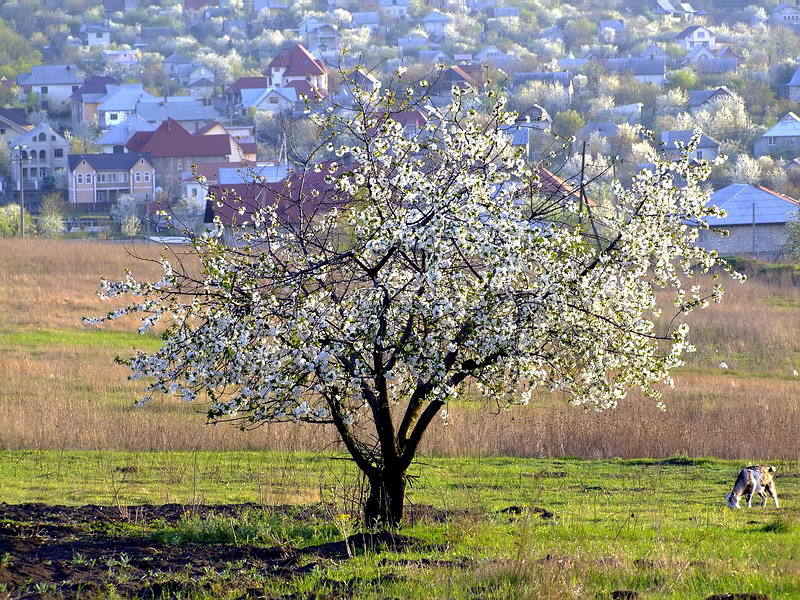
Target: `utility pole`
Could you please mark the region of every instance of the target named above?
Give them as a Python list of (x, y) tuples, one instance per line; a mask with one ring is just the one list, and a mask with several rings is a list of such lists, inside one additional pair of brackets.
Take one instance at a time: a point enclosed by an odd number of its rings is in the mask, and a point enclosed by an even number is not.
[(26, 146), (18, 145), (14, 147), (17, 152), (17, 158), (19, 162), (19, 174), (20, 196), (20, 238), (24, 238), (25, 225), (24, 214), (25, 209), (24, 192), (24, 182), (23, 159), (22, 152), (25, 150)]

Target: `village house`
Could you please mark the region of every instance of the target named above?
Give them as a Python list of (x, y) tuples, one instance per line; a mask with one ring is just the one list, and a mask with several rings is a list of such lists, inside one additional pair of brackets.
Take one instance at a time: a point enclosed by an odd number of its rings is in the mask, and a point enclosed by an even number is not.
[(768, 22), (772, 26), (783, 26), (795, 30), (800, 30), (800, 7), (796, 4), (784, 3), (780, 3), (772, 9)]
[[(267, 66), (265, 74), (268, 80), (269, 87), (295, 87), (298, 93), (306, 93), (306, 88), (315, 88), (326, 94), (328, 88), (328, 70), (323, 61), (316, 59), (303, 45), (297, 45), (292, 48), (281, 52)], [(301, 83), (301, 86), (293, 86), (289, 84)]]
[(800, 148), (800, 118), (793, 112), (789, 112), (772, 127), (768, 130), (754, 143), (753, 154), (756, 158), (766, 155), (797, 155)]
[(305, 37), (305, 47), (312, 52), (319, 52), (321, 53), (334, 52), (338, 49), (341, 38), (336, 28), (332, 25), (315, 17), (307, 17), (301, 21), (298, 27), (299, 33)]
[[(778, 260), (782, 254), (787, 232), (786, 224), (799, 209), (797, 201), (760, 185), (734, 184), (713, 192), (709, 202), (725, 210), (726, 217), (712, 217), (708, 219), (709, 229), (700, 229), (697, 244), (711, 250), (715, 250), (722, 255), (747, 255), (763, 260)], [(725, 229), (729, 234), (723, 237), (713, 232), (718, 229)]]
[[(695, 133), (691, 130), (671, 130), (662, 132), (661, 138), (666, 156), (674, 159), (680, 157), (680, 152), (679, 147), (683, 147), (687, 146)], [(704, 160), (711, 161), (719, 156), (719, 142), (702, 133), (696, 147), (688, 158), (698, 161)]]
[(159, 99), (145, 90), (141, 84), (124, 84), (117, 86), (107, 85), (108, 93), (96, 107), (98, 125), (101, 129), (106, 130), (116, 125), (137, 112), (137, 104), (143, 100), (159, 101)]
[(11, 168), (11, 179), (14, 189), (20, 189), (20, 175), (26, 189), (41, 189), (54, 186), (58, 175), (66, 172), (67, 164), (66, 158), (70, 148), (70, 143), (49, 125), (44, 123), (10, 140), (9, 146), (15, 154), (18, 164), (16, 169)]
[(117, 89), (121, 83), (113, 77), (109, 76), (92, 76), (75, 91), (71, 95), (71, 100), (72, 120), (74, 124), (82, 121), (93, 122), (97, 122), (97, 109), (99, 106), (108, 95), (110, 89)]
[(629, 75), (638, 82), (643, 83), (652, 83), (659, 86), (665, 85), (666, 77), (666, 59), (660, 57), (646, 58), (611, 58), (600, 61), (610, 73), (615, 73), (623, 75)]
[(34, 125), (27, 120), (26, 112), (24, 108), (8, 108), (0, 107), (0, 136), (2, 136), (7, 140), (15, 138), (33, 129)]
[(379, 11), (387, 17), (391, 21), (396, 21), (404, 19), (408, 16), (409, 6), (409, 0), (378, 0), (378, 5)]
[(451, 18), (438, 11), (434, 10), (424, 17), (421, 23), (422, 27), (430, 38), (437, 42), (443, 39), (445, 35), (445, 29)]
[(791, 78), (783, 87), (783, 95), (790, 100), (794, 102), (800, 102), (800, 68), (797, 68), (794, 72)]
[(698, 46), (703, 46), (710, 50), (716, 50), (716, 35), (709, 29), (700, 25), (694, 25), (686, 28), (676, 35), (675, 39), (682, 49), (687, 52)]
[(689, 91), (687, 107), (691, 115), (695, 115), (701, 110), (709, 108), (715, 103), (724, 99), (736, 100), (741, 101), (738, 95), (737, 95), (724, 85), (716, 88), (700, 90), (693, 90)]
[(514, 73), (512, 79), (512, 86), (516, 88), (530, 81), (537, 81), (552, 85), (562, 86), (567, 93), (570, 103), (574, 94), (573, 75), (572, 71), (558, 71), (556, 72), (522, 72)]
[(244, 152), (238, 142), (230, 134), (218, 134), (204, 135), (191, 133), (173, 119), (169, 118), (151, 132), (136, 132), (125, 145), (129, 152), (148, 152), (152, 157), (152, 163), (156, 172), (156, 184), (171, 198), (176, 197), (180, 194), (182, 182), (181, 174), (192, 169), (190, 165), (212, 162), (240, 162), (245, 159)]
[(108, 21), (102, 21), (104, 22), (85, 23), (81, 25), (80, 32), (83, 37), (83, 44), (90, 48), (103, 48), (111, 45), (110, 29)]
[(127, 153), (125, 154), (72, 154), (68, 156), (69, 166), (69, 203), (79, 205), (102, 203), (115, 203), (120, 196), (131, 195), (138, 201), (156, 198), (155, 174), (150, 155), (146, 153)]
[(125, 145), (134, 134), (140, 131), (154, 131), (158, 126), (158, 124), (149, 122), (134, 114), (128, 117), (120, 123), (110, 128), (109, 131), (99, 138), (95, 143), (101, 147), (103, 153), (123, 153), (127, 151)]
[(31, 73), (22, 73), (17, 75), (17, 83), (23, 90), (33, 92), (37, 97), (37, 105), (42, 109), (52, 113), (57, 113), (71, 108), (71, 96), (85, 81), (78, 75), (76, 65), (43, 65), (32, 67)]

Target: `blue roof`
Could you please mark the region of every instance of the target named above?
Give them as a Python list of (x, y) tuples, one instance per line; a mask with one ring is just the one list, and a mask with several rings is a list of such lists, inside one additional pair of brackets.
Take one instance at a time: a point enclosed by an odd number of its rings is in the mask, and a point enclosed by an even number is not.
[(793, 218), (792, 213), (798, 210), (798, 202), (762, 186), (741, 184), (734, 184), (712, 193), (710, 202), (725, 210), (728, 216), (722, 218), (709, 218), (708, 223), (712, 226), (727, 226), (740, 225), (784, 223)]

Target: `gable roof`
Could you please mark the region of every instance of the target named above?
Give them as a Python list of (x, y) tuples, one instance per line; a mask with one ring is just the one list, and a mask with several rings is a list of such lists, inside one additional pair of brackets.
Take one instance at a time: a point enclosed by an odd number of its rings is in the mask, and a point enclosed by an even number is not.
[(103, 98), (97, 109), (101, 111), (133, 111), (140, 100), (145, 99), (156, 100), (157, 98), (145, 90), (141, 84), (122, 84), (122, 85), (110, 87), (107, 96)]
[(102, 146), (107, 145), (125, 145), (134, 134), (140, 131), (154, 131), (159, 125), (149, 122), (134, 114), (129, 116), (124, 120), (111, 128), (107, 133), (97, 140), (97, 144)]
[(23, 145), (30, 142), (34, 136), (38, 136), (40, 133), (44, 133), (50, 136), (55, 136), (58, 141), (64, 144), (68, 144), (65, 138), (59, 134), (47, 123), (42, 123), (36, 127), (23, 133), (8, 143), (12, 147), (18, 145)]
[(268, 78), (264, 76), (250, 76), (248, 77), (240, 77), (229, 86), (227, 92), (235, 94), (239, 93), (244, 89), (265, 89), (268, 85)]
[[(694, 130), (671, 130), (662, 132), (662, 142), (666, 145), (668, 149), (675, 149), (677, 141), (684, 145), (688, 144), (694, 134)], [(697, 148), (719, 148), (719, 142), (702, 133), (701, 133)]]
[(197, 100), (190, 96), (177, 96), (177, 97), (142, 99), (136, 103), (135, 108), (137, 114), (146, 120), (154, 122), (165, 121), (170, 118), (185, 121), (206, 121), (213, 120), (219, 117), (219, 111), (212, 105), (204, 104), (202, 100)]
[(43, 65), (31, 67), (31, 73), (20, 73), (17, 77), (17, 83), (21, 85), (79, 85), (83, 83), (83, 79), (77, 75), (77, 67), (74, 65)]
[(655, 57), (639, 58), (635, 57), (631, 58), (615, 58), (605, 59), (603, 63), (609, 71), (626, 73), (624, 72), (628, 72), (635, 76), (655, 76), (664, 75), (666, 71), (666, 60), (664, 57), (656, 56)]
[(782, 118), (771, 128), (762, 134), (761, 138), (768, 137), (794, 137), (800, 135), (800, 117), (793, 112), (790, 112)]
[(0, 119), (14, 126), (24, 129), (31, 129), (34, 127), (32, 123), (27, 120), (25, 110), (24, 108), (10, 108), (0, 107)]
[[(700, 106), (712, 99), (717, 100), (723, 97), (735, 98), (737, 96), (730, 89), (725, 86), (720, 86), (716, 88), (701, 90), (689, 90), (689, 97), (687, 106), (692, 107)], [(717, 95), (717, 99), (713, 97)]]
[(122, 170), (129, 171), (139, 160), (144, 159), (152, 166), (152, 156), (148, 153), (119, 153), (117, 154), (105, 153), (99, 154), (72, 154), (68, 155), (68, 160), (69, 170), (72, 171), (84, 160), (97, 171), (115, 171)]
[(436, 10), (432, 10), (427, 16), (422, 19), (421, 23), (447, 23), (451, 21), (451, 18)]
[(703, 30), (708, 31), (711, 36), (715, 35), (712, 31), (705, 27), (701, 25), (693, 25), (686, 28), (675, 36), (675, 39), (681, 40), (688, 37), (694, 33), (699, 30)]
[(268, 68), (278, 68), (285, 67), (284, 75), (289, 76), (311, 76), (324, 75), (328, 73), (328, 69), (322, 61), (315, 59), (307, 49), (303, 46), (298, 44), (292, 48), (281, 52), (268, 64)]
[(233, 141), (230, 135), (223, 134), (203, 135), (195, 135), (190, 133), (174, 119), (168, 118), (152, 132), (137, 132), (126, 142), (126, 147), (135, 152), (150, 152), (154, 158), (193, 156), (226, 156), (230, 154)]
[(104, 95), (108, 93), (107, 86), (120, 85), (119, 81), (113, 77), (109, 76), (98, 76), (96, 75), (91, 77), (82, 84), (71, 96), (72, 99), (83, 98), (89, 95), (96, 95), (100, 94)]
[(710, 203), (718, 206), (726, 211), (727, 215), (723, 217), (708, 218), (708, 223), (712, 226), (722, 226), (783, 223), (792, 218), (791, 213), (798, 210), (798, 201), (759, 185), (733, 184), (711, 194)]

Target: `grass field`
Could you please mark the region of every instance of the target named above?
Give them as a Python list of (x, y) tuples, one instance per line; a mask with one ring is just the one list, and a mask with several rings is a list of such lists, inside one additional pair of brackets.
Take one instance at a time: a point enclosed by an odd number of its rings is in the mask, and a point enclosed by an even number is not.
[[(289, 578), (262, 572), (256, 581), (246, 568), (220, 581), (215, 593), (234, 598), (255, 586), (265, 598), (610, 598), (613, 591), (631, 590), (648, 599), (705, 598), (716, 593), (759, 592), (777, 600), (800, 598), (800, 464), (778, 463), (778, 489), (784, 508), (728, 510), (721, 499), (731, 486), (740, 464), (708, 459), (627, 460), (591, 461), (577, 459), (443, 458), (429, 463), (424, 456), (414, 470), (419, 479), (409, 495), (411, 523), (401, 531), (408, 541), (402, 550), (351, 548), (355, 558), (306, 558), (316, 566)], [(105, 561), (123, 562), (115, 541), (138, 538), (190, 549), (197, 542), (252, 548), (289, 548), (293, 551), (343, 538), (357, 527), (347, 500), (348, 465), (327, 455), (250, 452), (138, 452), (8, 451), (0, 453), (0, 495), (9, 502), (94, 503), (113, 506), (120, 518), (89, 526), (80, 535), (104, 535)], [(188, 513), (178, 521), (148, 520), (140, 504), (180, 503)], [(193, 516), (190, 511), (199, 505), (225, 505), (251, 503), (238, 514)], [(164, 570), (150, 575), (150, 585), (178, 575)], [(309, 506), (301, 519), (292, 514), (286, 503)], [(107, 583), (116, 583), (117, 571), (108, 568)], [(207, 597), (198, 589), (193, 597)]]
[[(758, 277), (743, 285), (729, 283), (723, 303), (689, 316), (698, 351), (676, 375), (676, 388), (665, 392), (666, 412), (634, 394), (616, 410), (598, 414), (570, 408), (563, 396), (539, 394), (529, 406), (505, 412), (482, 398), (449, 407), (449, 425), (436, 424), (412, 473), (414, 480), (403, 549), (363, 549), (353, 540), (336, 554), (297, 550), (341, 540), (357, 529), (359, 480), (341, 454), (332, 431), (294, 425), (271, 426), (243, 433), (229, 426), (205, 426), (204, 407), (163, 397), (139, 409), (132, 406), (142, 391), (112, 359), (138, 348), (155, 349), (158, 337), (135, 335), (136, 323), (123, 322), (100, 328), (82, 324), (81, 317), (110, 311), (95, 296), (100, 276), (121, 277), (127, 265), (139, 276), (157, 277), (158, 266), (132, 258), (130, 251), (154, 258), (161, 248), (80, 241), (0, 240), (0, 435), (0, 502), (111, 506), (113, 517), (106, 525), (80, 521), (65, 525), (68, 559), (53, 558), (52, 570), (81, 571), (85, 552), (96, 551), (93, 567), (103, 566), (104, 585), (83, 597), (176, 597), (163, 582), (181, 579), (172, 568), (126, 571), (124, 543), (166, 544), (163, 550), (212, 548), (212, 555), (231, 545), (250, 556), (276, 547), (299, 557), (289, 573), (269, 562), (260, 571), (208, 562), (209, 573), (184, 574), (182, 597), (353, 598), (611, 598), (614, 591), (631, 590), (646, 599), (705, 598), (713, 594), (755, 592), (786, 600), (800, 598), (800, 376), (799, 288), (787, 276)], [(23, 569), (15, 548), (55, 546), (54, 527), (47, 519), (0, 516), (0, 582), (12, 597), (73, 597), (77, 587), (55, 587)], [(757, 462), (777, 465), (781, 509), (727, 511), (722, 500), (742, 465)], [(175, 503), (190, 512), (174, 520), (144, 518), (143, 504)], [(235, 514), (193, 513), (199, 506), (244, 504)], [(69, 539), (83, 544), (78, 559)], [(310, 507), (301, 516), (287, 505)]]

